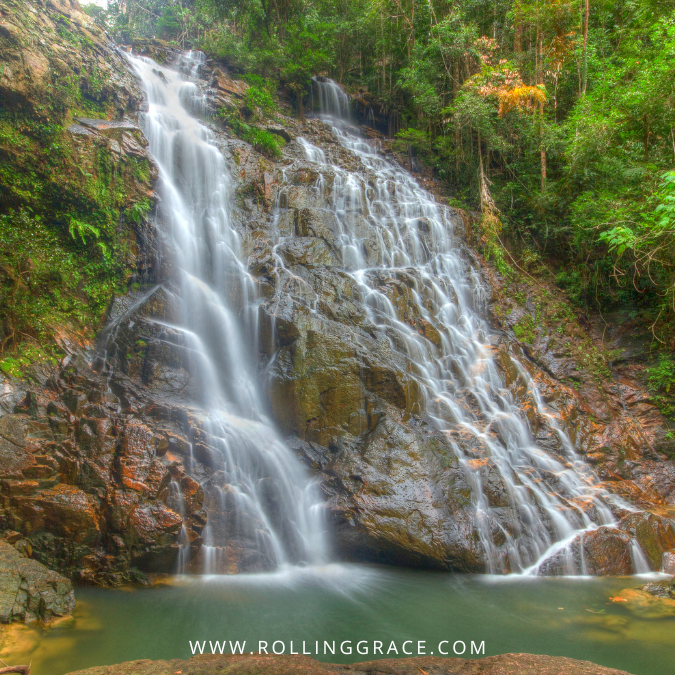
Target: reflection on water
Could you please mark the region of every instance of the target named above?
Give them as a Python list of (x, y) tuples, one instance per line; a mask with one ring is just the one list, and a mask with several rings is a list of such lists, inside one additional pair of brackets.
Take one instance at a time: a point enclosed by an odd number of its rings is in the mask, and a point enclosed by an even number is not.
[[(59, 675), (77, 669), (135, 659), (189, 658), (189, 640), (247, 640), (246, 651), (257, 650), (258, 640), (295, 642), (336, 641), (380, 640), (384, 641), (425, 640), (430, 651), (442, 640), (485, 641), (486, 653), (527, 652), (568, 656), (626, 670), (636, 675), (664, 675), (671, 672), (675, 652), (675, 602), (657, 600), (629, 589), (639, 583), (634, 579), (513, 578), (453, 575), (357, 565), (330, 565), (326, 567), (283, 570), (267, 575), (223, 577), (176, 577), (166, 584), (148, 590), (78, 588), (78, 604), (74, 616), (47, 629), (20, 626), (5, 632), (0, 658), (15, 663), (32, 661), (34, 675)], [(320, 656), (321, 660), (348, 662), (373, 658), (372, 652), (367, 656)]]

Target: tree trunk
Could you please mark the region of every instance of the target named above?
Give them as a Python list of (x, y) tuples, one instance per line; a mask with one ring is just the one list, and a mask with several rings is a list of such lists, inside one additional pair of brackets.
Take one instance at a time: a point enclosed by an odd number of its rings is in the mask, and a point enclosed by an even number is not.
[(516, 24), (514, 38), (514, 52), (518, 54), (522, 53), (523, 49), (522, 43), (523, 33), (523, 23), (520, 19)]
[[(541, 174), (541, 187), (543, 193), (545, 189), (547, 177), (547, 162), (546, 151), (544, 143), (544, 102), (542, 101), (539, 108), (540, 118), (539, 128), (540, 140), (540, 152)], [(538, 30), (537, 55), (538, 53), (537, 84), (544, 85), (543, 68), (543, 37)]]
[(585, 96), (587, 88), (587, 67), (588, 63), (587, 52), (589, 17), (589, 0), (585, 0), (584, 22), (583, 29), (583, 83), (582, 92)]
[(542, 143), (540, 152), (541, 154), (541, 187), (543, 193), (546, 187), (547, 173), (547, 160), (546, 151)]

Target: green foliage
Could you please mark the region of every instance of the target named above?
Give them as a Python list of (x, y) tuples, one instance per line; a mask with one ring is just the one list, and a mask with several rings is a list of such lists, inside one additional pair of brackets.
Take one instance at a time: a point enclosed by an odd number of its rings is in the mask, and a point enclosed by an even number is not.
[(653, 401), (659, 408), (663, 414), (669, 417), (673, 417), (675, 413), (675, 363), (669, 355), (662, 354), (658, 362), (655, 366), (644, 369), (647, 376), (647, 383), (653, 394)]
[(536, 336), (535, 333), (535, 323), (534, 318), (528, 314), (514, 325), (513, 328), (514, 333), (520, 341), (530, 344), (534, 342)]
[(82, 251), (82, 241), (65, 239), (58, 228), (48, 224), (43, 217), (33, 215), (24, 210), (10, 212), (0, 216), (0, 307), (2, 343), (0, 347), (0, 368), (6, 373), (19, 377), (23, 368), (33, 361), (49, 359), (59, 352), (53, 341), (55, 332), (64, 328), (98, 324), (111, 295), (123, 282), (120, 267), (97, 253), (95, 248)]
[(279, 157), (281, 154), (281, 150), (285, 145), (285, 140), (281, 137), (275, 134), (271, 133), (256, 126), (242, 121), (239, 117), (237, 112), (223, 113), (221, 116), (232, 130), (238, 137), (254, 146), (255, 149), (271, 158)]
[(69, 228), (69, 232), (72, 238), (75, 239), (80, 238), (83, 244), (86, 244), (86, 237), (92, 234), (94, 238), (98, 238), (100, 234), (100, 230), (88, 223), (80, 221), (75, 218), (71, 218)]
[(653, 391), (666, 394), (675, 393), (675, 363), (668, 355), (661, 355), (657, 365), (650, 368), (645, 369), (648, 384)]
[(253, 114), (257, 119), (264, 119), (272, 116), (277, 109), (276, 103), (268, 87), (258, 84), (252, 84), (247, 89), (244, 95), (244, 104)]
[[(231, 122), (234, 131), (271, 155), (277, 155), (279, 140), (268, 137), (255, 123), (274, 114), (272, 92), (281, 87), (291, 96), (300, 116), (310, 102), (312, 75), (332, 76), (388, 118), (388, 130), (396, 132), (396, 148), (432, 167), (437, 176), (448, 181), (464, 204), (476, 209), (482, 202), (480, 173), (485, 174), (503, 229), (502, 239), (515, 249), (535, 250), (577, 304), (596, 309), (628, 308), (660, 319), (662, 327), (673, 317), (675, 242), (673, 238), (673, 181), (667, 177), (675, 159), (675, 0), (632, 0), (592, 3), (587, 27), (581, 5), (570, 0), (499, 0), (492, 2), (428, 0), (185, 0), (114, 0), (104, 14), (91, 7), (88, 11), (119, 38), (159, 37), (200, 48), (249, 80), (252, 85), (244, 102), (252, 118)], [(487, 241), (485, 252), (504, 273), (509, 263), (500, 241)], [(70, 100), (76, 92), (67, 80), (57, 84), (56, 99)]]
[(148, 214), (152, 207), (152, 203), (147, 199), (142, 199), (132, 205), (130, 209), (128, 209), (127, 213), (129, 220), (137, 224), (139, 224)]
[[(82, 150), (62, 125), (42, 122), (20, 112), (0, 110), (0, 150), (4, 159), (0, 168), (0, 365), (5, 373), (16, 374), (32, 361), (50, 359), (59, 351), (53, 339), (62, 330), (89, 331), (96, 330), (113, 294), (124, 288), (128, 255), (128, 231), (120, 227), (120, 217), (127, 208), (130, 220), (140, 222), (151, 206), (149, 199), (140, 196), (146, 193), (151, 169), (146, 159), (119, 159), (112, 155), (104, 144), (93, 143)], [(66, 111), (63, 116), (67, 122), (72, 112)], [(139, 190), (139, 183), (147, 185)]]

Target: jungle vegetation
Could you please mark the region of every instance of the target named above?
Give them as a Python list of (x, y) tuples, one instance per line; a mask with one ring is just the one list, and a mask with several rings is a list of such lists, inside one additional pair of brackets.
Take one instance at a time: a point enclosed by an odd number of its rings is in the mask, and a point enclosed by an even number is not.
[(578, 305), (594, 311), (624, 310), (642, 316), (658, 340), (671, 341), (669, 326), (675, 312), (675, 6), (672, 0), (113, 0), (107, 10), (89, 9), (117, 38), (154, 37), (201, 49), (234, 69), (286, 90), (300, 110), (307, 105), (312, 75), (330, 75), (353, 93), (369, 93), (392, 120), (398, 141), (451, 185), (458, 203), (483, 211), (484, 233), (496, 263), (506, 272), (509, 260), (498, 252), (504, 244), (526, 269), (543, 267)]

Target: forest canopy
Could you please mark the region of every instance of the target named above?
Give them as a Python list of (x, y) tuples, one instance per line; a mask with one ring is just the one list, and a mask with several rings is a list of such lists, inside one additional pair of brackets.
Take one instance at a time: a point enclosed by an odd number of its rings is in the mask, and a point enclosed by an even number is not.
[(348, 92), (377, 101), (399, 143), (450, 185), (459, 205), (492, 213), (494, 245), (505, 246), (526, 266), (529, 260), (545, 268), (577, 304), (593, 310), (629, 309), (655, 326), (655, 336), (665, 341), (675, 305), (675, 1), (663, 0), (113, 0), (107, 10), (91, 5), (86, 9), (121, 42), (144, 36), (166, 40), (184, 48), (200, 48), (235, 72), (259, 78), (269, 90), (285, 90), (300, 109), (308, 102), (312, 75), (326, 75), (340, 82)]

